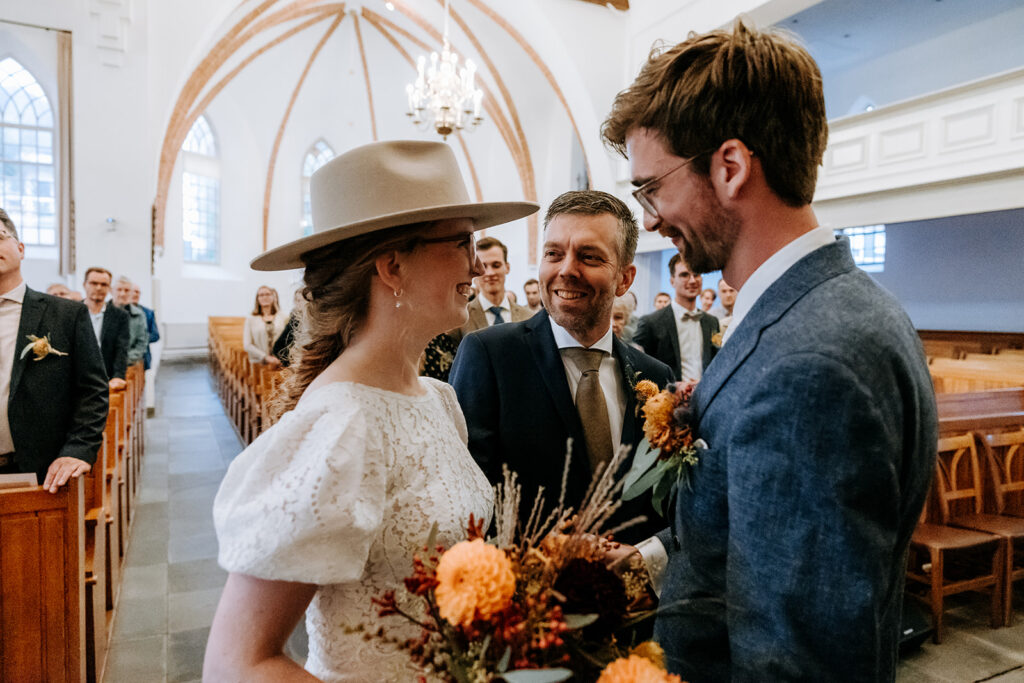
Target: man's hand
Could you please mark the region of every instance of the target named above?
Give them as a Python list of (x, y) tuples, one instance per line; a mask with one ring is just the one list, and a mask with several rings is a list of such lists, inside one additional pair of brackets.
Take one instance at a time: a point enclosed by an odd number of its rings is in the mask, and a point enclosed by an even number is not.
[(70, 478), (76, 478), (91, 471), (91, 465), (81, 460), (71, 457), (60, 457), (53, 461), (48, 469), (43, 487), (51, 493), (56, 493), (59, 488), (67, 483)]
[(605, 554), (603, 560), (606, 567), (617, 575), (621, 577), (628, 571), (632, 571), (635, 576), (640, 571), (645, 578), (645, 593), (636, 599), (628, 608), (633, 611), (640, 611), (653, 609), (657, 607), (658, 601), (652, 586), (647, 578), (647, 570), (643, 557), (636, 547), (626, 544), (613, 541), (605, 543)]
[(124, 379), (115, 377), (109, 380), (109, 389), (117, 391), (124, 390), (126, 387), (126, 382)]

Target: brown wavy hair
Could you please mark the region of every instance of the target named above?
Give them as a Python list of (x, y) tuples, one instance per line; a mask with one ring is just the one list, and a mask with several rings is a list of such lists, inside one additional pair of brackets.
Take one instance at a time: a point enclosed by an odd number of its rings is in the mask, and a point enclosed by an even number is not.
[(368, 313), (372, 278), (376, 271), (376, 258), (390, 251), (408, 252), (415, 247), (415, 236), (430, 226), (431, 222), (404, 226), (348, 239), (303, 255), (305, 265), (304, 286), (300, 291), (302, 301), (296, 307), (297, 319), (294, 343), (291, 348), (287, 373), (271, 403), (271, 415), (274, 420), (294, 407), (311, 382), (344, 352), (359, 329), (365, 323)]
[(633, 83), (617, 95), (610, 113), (600, 130), (606, 145), (626, 157), (626, 136), (635, 129), (648, 129), (661, 135), (672, 153), (684, 158), (696, 157), (692, 169), (706, 176), (710, 169), (710, 153), (728, 139), (740, 139), (759, 157), (768, 186), (788, 205), (798, 207), (812, 203), (817, 175), (825, 151), (828, 132), (821, 73), (813, 59), (792, 33), (777, 29), (758, 31), (738, 19), (731, 30), (718, 30), (700, 35), (693, 33), (683, 42), (671, 47), (656, 45)]

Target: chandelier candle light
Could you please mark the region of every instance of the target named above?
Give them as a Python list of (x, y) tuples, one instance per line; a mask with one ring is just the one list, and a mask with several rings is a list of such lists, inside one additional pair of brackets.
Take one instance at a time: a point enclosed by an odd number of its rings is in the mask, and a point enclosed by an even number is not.
[(429, 68), (423, 55), (417, 59), (417, 80), (406, 86), (409, 110), (407, 114), (416, 125), (426, 122), (432, 117), (435, 130), (445, 139), (455, 130), (473, 129), (483, 120), (480, 114), (483, 92), (475, 87), (476, 64), (468, 58), (464, 67), (459, 68), (459, 56), (450, 50), (448, 37), (449, 1), (446, 0), (442, 51), (440, 55), (436, 52), (431, 52)]

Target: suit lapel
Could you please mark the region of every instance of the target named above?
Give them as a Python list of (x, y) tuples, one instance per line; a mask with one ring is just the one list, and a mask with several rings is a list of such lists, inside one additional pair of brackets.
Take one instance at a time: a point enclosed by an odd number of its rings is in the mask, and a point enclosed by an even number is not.
[(679, 344), (679, 334), (672, 305), (671, 304), (662, 308), (661, 324), (663, 333), (667, 339), (673, 350), (674, 363), (673, 370), (674, 374), (678, 375), (681, 371), (681, 354)]
[(469, 319), (465, 328), (466, 333), (487, 328), (488, 324), (482, 306), (479, 295), (469, 304)]
[(40, 322), (48, 304), (45, 298), (33, 290), (26, 288), (15, 348), (15, 357), (13, 362), (10, 386), (9, 399), (14, 396), (24, 370), (25, 364), (29, 361), (29, 357), (20, 358), (21, 350), (29, 341), (27, 337), (34, 334), (38, 335)]
[(760, 340), (762, 331), (776, 322), (802, 297), (825, 281), (852, 270), (856, 267), (850, 254), (848, 242), (845, 238), (811, 252), (791, 267), (763, 293), (740, 323), (727, 343), (718, 351), (714, 363), (710, 364), (696, 388), (693, 400), (695, 418), (699, 421), (725, 383), (755, 349)]
[(572, 397), (570, 393), (564, 366), (550, 327), (549, 317), (546, 311), (541, 311), (523, 323), (524, 333), (534, 361), (561, 418), (574, 440), (582, 439), (582, 425)]
[(703, 368), (706, 369), (714, 353), (711, 340), (713, 334), (712, 321), (712, 316), (702, 312), (699, 319), (702, 333), (702, 360)]
[(618, 338), (613, 336), (613, 355), (618, 362), (621, 374), (624, 382), (623, 386), (625, 391), (625, 407), (620, 438), (620, 443), (630, 443), (631, 447), (638, 445), (632, 442), (635, 433), (636, 411), (636, 400), (633, 388), (637, 380), (636, 371), (629, 359), (627, 348)]

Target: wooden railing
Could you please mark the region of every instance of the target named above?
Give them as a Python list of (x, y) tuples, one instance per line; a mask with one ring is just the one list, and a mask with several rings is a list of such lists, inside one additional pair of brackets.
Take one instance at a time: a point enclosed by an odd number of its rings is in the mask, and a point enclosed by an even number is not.
[(272, 368), (260, 363), (252, 363), (243, 347), (244, 317), (218, 317), (210, 316), (209, 320), (209, 356), (210, 368), (221, 400), (227, 413), (244, 443), (249, 444), (271, 425), (272, 420), (269, 409), (269, 403), (284, 374), (283, 370)]
[(125, 390), (110, 391), (110, 404), (103, 441), (91, 471), (51, 494), (40, 486), (0, 490), (0, 681), (102, 681), (121, 582), (123, 560), (130, 537), (144, 445), (144, 374), (141, 363), (128, 368)]

